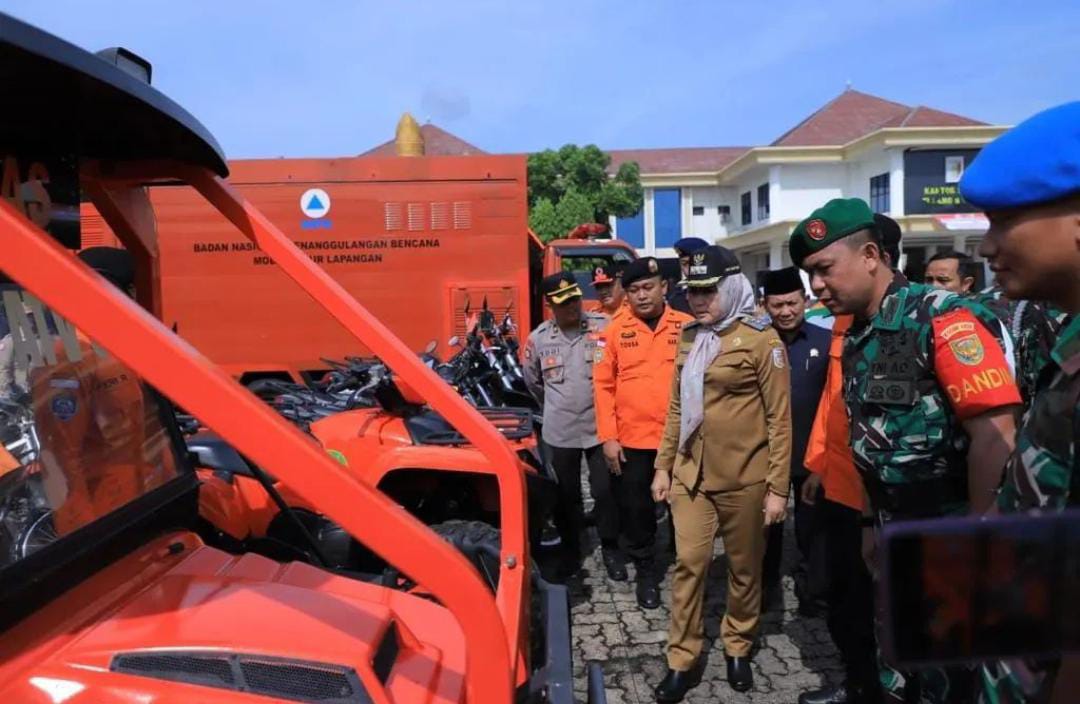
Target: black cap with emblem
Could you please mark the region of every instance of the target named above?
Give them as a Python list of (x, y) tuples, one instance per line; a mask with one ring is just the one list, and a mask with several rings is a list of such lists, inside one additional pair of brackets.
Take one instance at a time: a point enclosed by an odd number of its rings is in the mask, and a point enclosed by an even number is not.
[(730, 249), (714, 245), (691, 254), (689, 268), (685, 284), (689, 287), (710, 287), (715, 286), (723, 279), (731, 275), (741, 273), (741, 265), (736, 255)]
[(628, 264), (622, 275), (622, 282), (624, 287), (628, 287), (637, 282), (649, 278), (662, 276), (659, 262), (653, 257), (642, 257)]
[(542, 291), (546, 300), (554, 305), (560, 305), (574, 298), (579, 298), (583, 295), (580, 287), (573, 276), (569, 273), (563, 272), (545, 277), (542, 282)]

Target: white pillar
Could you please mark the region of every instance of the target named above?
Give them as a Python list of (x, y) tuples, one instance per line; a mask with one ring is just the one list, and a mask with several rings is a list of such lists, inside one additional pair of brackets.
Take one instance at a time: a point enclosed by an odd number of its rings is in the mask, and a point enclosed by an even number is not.
[(681, 205), (680, 230), (680, 237), (695, 236), (699, 234), (693, 231), (693, 211), (692, 188), (683, 186), (680, 190)]
[(779, 238), (770, 243), (769, 258), (768, 256), (769, 263), (768, 265), (770, 270), (774, 270), (783, 268), (783, 243)]
[(644, 256), (654, 255), (655, 251), (655, 222), (654, 189), (650, 188), (644, 188), (644, 195), (643, 222), (644, 228), (644, 234), (643, 251), (639, 253)]
[(774, 165), (769, 167), (769, 180), (770, 216), (769, 221), (773, 222), (781, 219), (782, 206), (781, 165)]
[(953, 251), (964, 253), (966, 245), (966, 234), (955, 234), (953, 238)]
[(904, 153), (902, 149), (893, 148), (889, 150), (890, 158), (890, 216), (896, 217), (905, 215), (904, 198)]
[(617, 218), (613, 215), (609, 215), (609, 232), (610, 236), (614, 239), (618, 239), (617, 226)]

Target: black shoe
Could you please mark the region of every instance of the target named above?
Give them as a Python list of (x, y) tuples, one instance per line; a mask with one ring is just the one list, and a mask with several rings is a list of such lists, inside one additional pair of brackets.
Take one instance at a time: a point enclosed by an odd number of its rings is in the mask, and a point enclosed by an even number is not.
[(830, 687), (801, 694), (798, 698), (798, 704), (855, 704), (858, 700), (851, 696), (846, 686), (842, 685), (835, 687)]
[(660, 607), (660, 592), (658, 582), (652, 569), (639, 565), (637, 569), (636, 584), (636, 595), (639, 606), (644, 609), (651, 610)]
[(750, 665), (750, 659), (748, 656), (738, 657), (732, 657), (726, 656), (727, 672), (727, 677), (729, 685), (732, 689), (738, 692), (745, 692), (752, 688), (753, 684), (753, 677)]
[(677, 671), (669, 668), (664, 678), (655, 689), (656, 701), (662, 704), (674, 704), (682, 701), (688, 691), (697, 684), (695, 673), (691, 671)]
[(603, 551), (602, 556), (604, 565), (609, 579), (618, 582), (624, 582), (628, 580), (628, 575), (625, 563), (625, 559), (620, 555), (613, 552)]

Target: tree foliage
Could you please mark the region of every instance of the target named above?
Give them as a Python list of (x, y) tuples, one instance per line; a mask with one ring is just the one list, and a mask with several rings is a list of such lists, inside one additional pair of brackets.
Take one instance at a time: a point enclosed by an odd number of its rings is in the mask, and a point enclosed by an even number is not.
[(528, 163), (530, 226), (545, 241), (565, 236), (570, 229), (585, 222), (607, 223), (609, 216), (632, 217), (638, 213), (643, 203), (643, 192), (640, 181), (640, 169), (634, 161), (621, 164), (613, 176), (608, 175), (612, 157), (594, 145), (583, 146), (567, 145), (557, 150), (546, 150), (529, 156)]

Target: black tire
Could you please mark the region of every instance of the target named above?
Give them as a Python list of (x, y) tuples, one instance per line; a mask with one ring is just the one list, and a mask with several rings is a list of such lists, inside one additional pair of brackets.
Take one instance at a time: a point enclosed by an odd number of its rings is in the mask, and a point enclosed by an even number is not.
[(492, 525), (480, 521), (451, 520), (432, 525), (431, 529), (465, 555), (477, 570), (493, 593), (497, 590), (499, 580), (500, 564), (501, 532)]
[[(494, 594), (497, 590), (500, 568), (501, 531), (491, 525), (480, 521), (450, 520), (430, 526), (432, 530), (449, 542), (469, 559)], [(539, 571), (534, 564), (530, 564), (531, 604), (529, 609), (530, 631), (530, 655), (534, 668), (546, 659), (546, 643), (547, 639), (544, 609), (538, 597), (538, 587)]]

